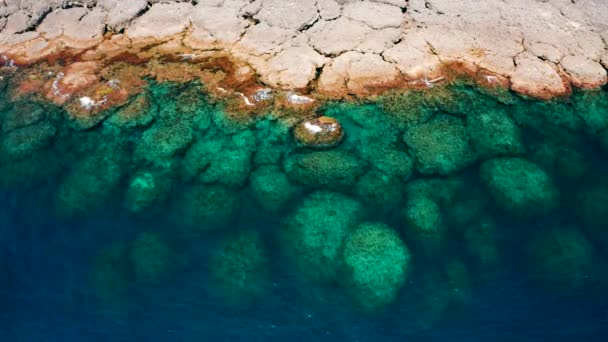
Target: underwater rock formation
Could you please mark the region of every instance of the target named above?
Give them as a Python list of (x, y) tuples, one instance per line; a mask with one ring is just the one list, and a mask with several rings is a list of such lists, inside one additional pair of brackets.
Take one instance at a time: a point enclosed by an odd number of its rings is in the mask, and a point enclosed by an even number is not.
[(260, 234), (254, 231), (246, 231), (222, 241), (215, 250), (210, 262), (210, 288), (213, 293), (218, 296), (229, 306), (238, 307), (249, 306), (270, 292), (270, 267), (267, 252)]
[(321, 149), (333, 147), (340, 143), (344, 136), (344, 131), (338, 121), (334, 118), (322, 116), (317, 118), (303, 121), (294, 128), (294, 137), (299, 145), (316, 149)]
[(346, 239), (342, 257), (344, 261), (345, 273), (343, 281), (356, 303), (366, 310), (371, 311), (380, 310), (394, 301), (400, 288), (404, 285), (410, 270), (411, 257), (409, 250), (394, 231), (389, 226), (379, 223), (363, 223), (352, 231)]
[(340, 253), (344, 240), (352, 229), (361, 221), (363, 212), (361, 204), (355, 200), (339, 193), (319, 191), (311, 194), (303, 200), (293, 213), (288, 217), (281, 233), (281, 243), (284, 251), (294, 263), (295, 270), (306, 280), (316, 282), (326, 282), (335, 280), (339, 270), (341, 259)]
[(559, 191), (548, 174), (535, 164), (520, 158), (498, 158), (483, 163), (480, 172), (482, 180), (492, 195), (497, 205), (512, 214), (518, 216), (526, 216), (545, 215), (559, 206)]

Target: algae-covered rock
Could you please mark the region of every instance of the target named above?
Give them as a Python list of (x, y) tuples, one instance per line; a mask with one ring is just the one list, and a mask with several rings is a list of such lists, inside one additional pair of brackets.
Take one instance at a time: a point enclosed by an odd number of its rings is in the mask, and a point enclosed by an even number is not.
[(144, 132), (136, 148), (135, 155), (155, 164), (162, 165), (168, 159), (172, 157), (177, 153), (186, 149), (194, 137), (193, 129), (190, 122), (184, 120), (174, 119), (169, 121), (157, 122)]
[(404, 285), (411, 267), (411, 258), (409, 250), (393, 229), (383, 223), (364, 223), (359, 226), (346, 238), (342, 255), (344, 263), (344, 274), (343, 285), (349, 290), (355, 302), (367, 311), (377, 311), (392, 303), (395, 299), (400, 289)]
[(517, 155), (525, 152), (521, 131), (510, 118), (506, 112), (496, 110), (492, 110), (481, 113), (474, 113), (466, 117), (467, 127), (467, 131), (471, 139), (471, 143), (481, 158), (488, 158), (507, 155)]
[(270, 264), (266, 249), (259, 232), (247, 231), (225, 240), (214, 250), (210, 260), (210, 288), (213, 294), (219, 297), (228, 305), (234, 307), (250, 306), (269, 292), (271, 288), (270, 275)]
[(43, 148), (49, 145), (55, 136), (57, 130), (50, 122), (40, 122), (35, 124), (10, 131), (4, 137), (2, 144), (3, 150), (12, 158), (21, 158), (29, 155), (36, 150)]
[(129, 128), (146, 126), (152, 122), (156, 114), (156, 109), (151, 100), (149, 94), (145, 93), (135, 96), (132, 100), (124, 106), (120, 108), (109, 117), (104, 123), (120, 127)]
[(481, 167), (481, 179), (488, 189), (497, 205), (511, 214), (526, 217), (545, 214), (559, 207), (559, 191), (547, 173), (535, 164), (524, 159), (518, 158), (499, 158), (484, 162)]
[(344, 131), (337, 119), (325, 116), (303, 121), (295, 127), (293, 132), (295, 140), (300, 146), (318, 149), (330, 148), (335, 146), (341, 142), (344, 136)]
[(172, 175), (170, 169), (145, 169), (139, 171), (131, 177), (126, 193), (125, 202), (125, 207), (132, 212), (138, 213), (146, 210), (154, 206), (154, 204), (161, 202), (169, 195), (172, 181)]
[(129, 255), (135, 277), (138, 281), (147, 282), (154, 282), (161, 278), (167, 270), (170, 262), (170, 250), (161, 237), (153, 233), (146, 232), (138, 235), (131, 248)]
[[(233, 139), (227, 139), (224, 137), (211, 137), (200, 140), (189, 149), (184, 160), (184, 170), (185, 176), (189, 179), (194, 178), (203, 183), (217, 183), (236, 188), (241, 187), (245, 184), (249, 176), (251, 169), (253, 151), (255, 151), (255, 139), (252, 134), (241, 133), (243, 134), (233, 136)], [(232, 141), (238, 138), (238, 142)]]
[(171, 217), (174, 222), (186, 229), (191, 233), (201, 233), (220, 228), (235, 218), (235, 215), (239, 208), (239, 194), (233, 190), (220, 185), (208, 185), (194, 184), (186, 189), (173, 203), (173, 210)]
[(421, 124), (428, 121), (434, 115), (434, 109), (426, 105), (425, 95), (423, 92), (411, 90), (404, 93), (389, 93), (380, 98), (380, 104), (383, 111), (388, 117), (390, 121), (397, 125), (400, 129), (404, 129)]
[(461, 119), (444, 115), (439, 115), (428, 122), (409, 129), (404, 135), (404, 141), (411, 151), (416, 161), (416, 166), (419, 172), (423, 174), (432, 174), (447, 175), (458, 171), (475, 162), (475, 154), (472, 147), (469, 142), (466, 129)]
[(533, 276), (538, 280), (557, 289), (574, 290), (592, 282), (597, 275), (596, 271), (595, 249), (589, 240), (575, 228), (568, 227), (561, 228), (540, 232), (530, 240), (527, 247), (530, 259), (529, 266)]
[(306, 280), (321, 282), (331, 281), (335, 279), (340, 263), (340, 252), (344, 239), (355, 226), (360, 223), (363, 208), (360, 203), (347, 196), (338, 193), (323, 191), (313, 193), (306, 197), (293, 213), (289, 216), (281, 233), (281, 241), (283, 249), (293, 262), (297, 270)]
[(371, 156), (367, 157), (372, 166), (380, 171), (384, 174), (390, 177), (397, 177), (403, 181), (407, 181), (413, 173), (414, 169), (414, 161), (406, 152), (391, 148), (378, 150)]
[(6, 133), (38, 123), (46, 118), (45, 108), (35, 103), (28, 102), (22, 103), (19, 102), (14, 104), (14, 108), (5, 114), (2, 124), (2, 131)]
[(115, 151), (110, 152), (108, 147), (108, 150), (104, 149), (89, 157), (79, 162), (70, 171), (59, 187), (55, 202), (58, 212), (67, 217), (85, 214), (89, 211), (101, 210), (117, 188), (122, 175), (123, 170), (122, 157), (120, 153)]
[(371, 171), (360, 177), (356, 185), (356, 194), (368, 204), (380, 209), (385, 210), (398, 206), (400, 204), (403, 194), (402, 184), (400, 180), (395, 177), (388, 176), (378, 171)]
[(285, 169), (290, 179), (312, 187), (335, 188), (342, 188), (354, 185), (357, 178), (362, 173), (362, 166), (360, 161), (354, 156), (345, 152), (335, 151), (320, 151), (322, 152), (302, 153), (293, 155), (288, 158), (285, 163)]
[(405, 221), (407, 225), (407, 231), (418, 239), (423, 240), (438, 240), (443, 237), (442, 220), (442, 215), (440, 207), (436, 201), (426, 196), (415, 195), (408, 198), (405, 206), (404, 213)]
[(295, 194), (296, 190), (295, 186), (291, 184), (285, 173), (277, 166), (268, 165), (266, 166), (262, 166), (252, 173), (251, 178), (251, 186), (254, 196), (260, 205), (267, 211), (274, 212), (281, 210), (292, 198)]

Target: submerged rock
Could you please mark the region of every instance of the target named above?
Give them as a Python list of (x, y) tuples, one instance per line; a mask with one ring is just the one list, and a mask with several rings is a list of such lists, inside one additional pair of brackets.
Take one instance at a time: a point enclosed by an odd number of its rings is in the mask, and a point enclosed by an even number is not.
[(15, 158), (19, 158), (31, 155), (34, 151), (45, 147), (51, 143), (57, 131), (55, 127), (50, 122), (40, 122), (35, 124), (14, 130), (5, 135), (2, 146), (4, 151), (11, 157)]
[(295, 154), (287, 159), (285, 163), (285, 169), (289, 178), (308, 186), (326, 188), (342, 188), (354, 185), (357, 178), (361, 173), (363, 169), (359, 160), (352, 155), (344, 152), (334, 151), (319, 152)]
[(235, 214), (239, 208), (239, 195), (238, 193), (223, 186), (217, 185), (206, 185), (196, 184), (191, 186), (184, 192), (180, 196), (173, 204), (174, 208), (171, 214), (172, 221), (180, 225), (182, 229), (186, 231), (186, 235), (204, 233), (222, 228), (224, 225), (235, 219)]
[(589, 240), (577, 230), (573, 228), (559, 228), (539, 233), (530, 241), (527, 247), (530, 259), (529, 264), (531, 272), (536, 279), (555, 288), (571, 291), (579, 288), (595, 280), (598, 265), (595, 259), (595, 249)]
[(483, 158), (488, 158), (506, 155), (516, 155), (524, 153), (525, 149), (521, 132), (520, 130), (511, 119), (506, 112), (495, 110), (479, 113), (474, 113), (466, 117), (467, 127), (467, 132), (471, 138), (471, 142), (478, 154)]
[(344, 239), (355, 226), (360, 223), (363, 208), (360, 203), (351, 198), (339, 193), (320, 191), (313, 193), (304, 199), (294, 212), (289, 216), (281, 233), (281, 244), (284, 251), (294, 263), (297, 272), (307, 280), (317, 282), (326, 282), (335, 280), (339, 270), (341, 257), (340, 253)]
[(398, 292), (405, 283), (411, 266), (411, 258), (409, 250), (393, 229), (383, 223), (364, 223), (359, 226), (346, 238), (342, 255), (345, 271), (344, 278), (340, 280), (350, 293), (357, 304), (367, 311), (377, 311), (382, 309), (393, 302), (397, 296)]
[(259, 233), (252, 231), (247, 231), (225, 240), (214, 250), (210, 260), (210, 289), (212, 293), (222, 299), (227, 306), (238, 307), (246, 307), (252, 305), (256, 300), (260, 299), (271, 290), (270, 273), (270, 263), (265, 246)]
[(341, 142), (344, 136), (344, 132), (340, 124), (337, 119), (325, 116), (320, 117), (302, 122), (294, 128), (294, 137), (300, 146), (308, 147), (317, 149), (330, 148), (335, 146)]
[(484, 162), (481, 167), (481, 178), (493, 197), (497, 205), (511, 214), (522, 217), (526, 217), (546, 214), (559, 206), (559, 191), (547, 173), (535, 164), (524, 159), (518, 158), (500, 158)]
[(277, 166), (271, 165), (259, 167), (251, 176), (251, 186), (254, 196), (260, 205), (267, 211), (276, 212), (285, 207), (285, 206), (292, 198), (295, 195), (296, 187), (290, 183), (288, 178), (284, 172)]
[(405, 132), (404, 141), (411, 150), (417, 162), (417, 170), (423, 174), (431, 174), (448, 175), (458, 171), (473, 163), (476, 158), (472, 147), (469, 142), (469, 138), (465, 127), (461, 119), (456, 118), (444, 115), (441, 115), (428, 122), (414, 127)]
[(166, 199), (169, 194), (171, 188), (172, 176), (170, 170), (162, 169), (152, 169), (148, 170), (141, 170), (134, 175), (129, 182), (125, 198), (125, 207), (132, 212), (138, 213), (149, 209), (158, 203)]

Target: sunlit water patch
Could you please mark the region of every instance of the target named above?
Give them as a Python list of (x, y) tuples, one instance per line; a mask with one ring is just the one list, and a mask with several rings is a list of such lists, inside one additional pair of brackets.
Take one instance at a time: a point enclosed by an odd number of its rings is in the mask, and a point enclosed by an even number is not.
[(152, 83), (123, 107), (108, 109), (104, 121), (87, 130), (77, 130), (63, 108), (29, 98), (11, 101), (2, 88), (0, 171), (0, 337), (8, 341), (115, 341), (286, 340), (390, 341), (411, 338), (420, 341), (599, 341), (608, 334), (607, 266), (608, 248), (608, 162), (608, 93), (604, 91), (577, 93), (568, 99), (536, 103), (505, 93), (496, 97), (462, 84), (426, 92), (393, 93), (368, 102), (329, 102), (311, 111), (271, 105), (254, 113), (232, 112), (226, 104), (206, 96), (203, 84)]

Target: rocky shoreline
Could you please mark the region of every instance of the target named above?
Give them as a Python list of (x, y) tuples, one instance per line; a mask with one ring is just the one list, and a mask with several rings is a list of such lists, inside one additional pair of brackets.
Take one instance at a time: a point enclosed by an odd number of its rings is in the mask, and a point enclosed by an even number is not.
[(607, 84), (608, 52), (608, 6), (600, 0), (567, 1), (563, 0), (539, 1), (518, 0), (507, 3), (497, 0), (479, 1), (417, 0), (318, 0), (314, 1), (276, 0), (129, 1), (109, 0), (60, 1), (0, 0), (0, 57), (5, 66), (30, 66), (45, 61), (60, 65), (81, 62), (71, 68), (77, 71), (70, 84), (65, 70), (53, 69), (55, 73), (66, 77), (47, 82), (47, 87), (70, 85), (76, 92), (80, 87), (71, 83), (90, 86), (98, 80), (100, 71), (121, 60), (136, 64), (159, 57), (194, 66), (189, 75), (219, 68), (233, 80), (217, 87), (222, 91), (227, 87), (247, 92), (247, 84), (334, 98), (371, 95), (395, 88), (428, 88), (462, 74), (475, 79), (479, 85), (508, 88), (520, 94), (543, 99), (569, 95), (573, 88), (597, 88)]

